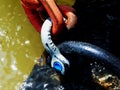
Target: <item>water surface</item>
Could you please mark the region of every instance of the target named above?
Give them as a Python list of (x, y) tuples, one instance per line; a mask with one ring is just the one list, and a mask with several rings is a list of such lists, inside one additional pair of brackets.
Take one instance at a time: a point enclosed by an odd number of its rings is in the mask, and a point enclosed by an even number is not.
[[(0, 90), (19, 90), (20, 87), (22, 83), (27, 77), (32, 69), (33, 66), (38, 59), (42, 53), (44, 49), (41, 43), (41, 41), (39, 33), (36, 31), (27, 18), (24, 12), (19, 0), (0, 0)], [(75, 0), (69, 0), (69, 2), (65, 0), (56, 0), (59, 4), (63, 3), (67, 5), (73, 5), (74, 1)]]
[(40, 56), (43, 51), (43, 48), (41, 44), (40, 37), (39, 33), (35, 30), (29, 21), (26, 17), (22, 7), (21, 6), (19, 0), (0, 0), (0, 90), (19, 90), (19, 87), (21, 84), (25, 79), (30, 72), (34, 64), (34, 63)]

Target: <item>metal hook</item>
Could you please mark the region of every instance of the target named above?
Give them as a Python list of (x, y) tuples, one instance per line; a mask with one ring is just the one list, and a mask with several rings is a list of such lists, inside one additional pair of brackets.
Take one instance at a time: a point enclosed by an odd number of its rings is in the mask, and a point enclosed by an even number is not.
[(70, 65), (68, 60), (61, 54), (59, 50), (53, 42), (51, 38), (51, 34), (50, 31), (51, 33), (52, 21), (50, 19), (46, 19), (48, 20), (44, 20), (46, 21), (44, 22), (42, 27), (41, 30), (41, 38), (43, 45), (47, 51), (48, 51), (52, 58), (51, 65), (51, 66), (61, 72), (61, 74), (64, 74), (65, 72), (65, 66), (68, 66), (69, 68), (69, 64)]

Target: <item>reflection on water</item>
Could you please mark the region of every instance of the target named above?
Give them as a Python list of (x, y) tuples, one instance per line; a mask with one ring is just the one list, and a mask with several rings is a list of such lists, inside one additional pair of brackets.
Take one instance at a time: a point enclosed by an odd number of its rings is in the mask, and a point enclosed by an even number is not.
[(41, 54), (43, 50), (43, 48), (40, 42), (40, 38), (39, 33), (35, 31), (35, 30), (30, 23), (26, 17), (22, 8), (20, 4), (19, 0), (0, 0), (0, 90), (19, 90), (19, 88), (21, 84), (25, 79), (30, 72), (33, 66), (35, 61), (38, 59)]

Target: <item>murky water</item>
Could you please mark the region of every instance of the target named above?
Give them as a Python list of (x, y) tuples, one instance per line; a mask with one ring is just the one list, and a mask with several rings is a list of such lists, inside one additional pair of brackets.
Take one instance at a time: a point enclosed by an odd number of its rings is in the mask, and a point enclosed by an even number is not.
[(33, 66), (35, 61), (38, 59), (41, 54), (43, 50), (43, 48), (41, 44), (40, 37), (39, 33), (36, 31), (26, 17), (22, 8), (20, 4), (19, 0), (0, 0), (0, 90), (19, 90), (19, 88), (21, 84), (25, 79), (30, 72)]
[(62, 4), (70, 6), (74, 5), (74, 4), (76, 0), (56, 0), (57, 4)]
[[(0, 90), (19, 90), (20, 86), (25, 79), (26, 79), (32, 68), (35, 62), (40, 56), (42, 53), (44, 49), (41, 44), (40, 37), (39, 33), (35, 30), (27, 18), (24, 12), (19, 0), (0, 0)], [(71, 0), (71, 3), (67, 3), (71, 6), (74, 1), (75, 0)], [(65, 0), (65, 1), (63, 0), (65, 2), (67, 1)]]

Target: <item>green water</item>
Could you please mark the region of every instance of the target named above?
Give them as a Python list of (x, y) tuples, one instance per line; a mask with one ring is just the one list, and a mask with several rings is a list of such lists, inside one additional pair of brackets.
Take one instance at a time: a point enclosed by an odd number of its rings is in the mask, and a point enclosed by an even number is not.
[(74, 5), (74, 4), (76, 0), (56, 0), (57, 4), (62, 4), (70, 6)]
[(36, 31), (26, 17), (24, 13), (23, 9), (20, 4), (19, 0), (0, 0), (0, 90), (19, 90), (20, 85), (30, 72), (33, 66), (35, 61), (39, 58), (43, 50), (43, 48), (41, 44), (40, 37), (39, 33)]
[[(30, 72), (33, 67), (33, 66), (38, 59), (42, 53), (44, 49), (41, 44), (40, 37), (39, 33), (35, 30), (27, 18), (24, 12), (19, 0), (0, 0), (0, 90), (19, 90), (20, 87), (23, 81), (26, 79)], [(63, 2), (67, 2), (70, 5), (75, 1), (71, 0), (71, 3), (65, 0), (63, 0)]]

